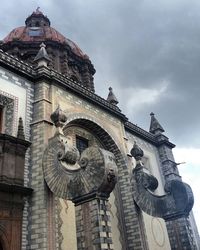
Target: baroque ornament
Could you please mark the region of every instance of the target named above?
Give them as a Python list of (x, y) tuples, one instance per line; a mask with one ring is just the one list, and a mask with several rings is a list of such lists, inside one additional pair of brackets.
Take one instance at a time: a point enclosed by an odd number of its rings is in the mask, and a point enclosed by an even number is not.
[(134, 199), (137, 204), (143, 211), (152, 216), (156, 217), (160, 217), (165, 220), (169, 220), (183, 217), (188, 216), (193, 206), (194, 200), (192, 191), (189, 185), (179, 180), (170, 180), (165, 184), (165, 188), (166, 194), (161, 196), (156, 195), (152, 193), (158, 186), (158, 182), (156, 178), (152, 175), (149, 172), (143, 165), (141, 161), (143, 154), (142, 149), (135, 143), (131, 152), (132, 156), (136, 159), (136, 166), (133, 170), (132, 181), (132, 190)]
[(43, 165), (44, 177), (49, 188), (58, 197), (74, 201), (81, 197), (93, 194), (108, 198), (116, 183), (117, 177), (117, 168), (114, 155), (110, 152), (98, 147), (89, 147), (82, 152), (81, 155), (76, 147), (68, 145), (67, 140), (60, 127), (61, 122), (60, 122), (58, 114), (62, 114), (62, 120), (67, 120), (63, 118), (63, 112), (59, 111), (59, 106), (56, 111), (57, 117), (56, 115), (55, 123), (57, 127), (57, 131), (53, 137), (49, 139), (48, 145), (43, 156)]

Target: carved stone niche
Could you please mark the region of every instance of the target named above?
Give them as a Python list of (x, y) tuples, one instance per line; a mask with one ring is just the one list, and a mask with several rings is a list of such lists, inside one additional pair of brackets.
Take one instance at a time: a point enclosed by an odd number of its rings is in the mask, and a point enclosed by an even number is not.
[(0, 244), (3, 250), (20, 250), (21, 248), (22, 219), (24, 202), (24, 196), (31, 195), (32, 189), (23, 186), (24, 184), (24, 170), (25, 154), (27, 149), (30, 145), (30, 142), (24, 140), (19, 138), (4, 134), (0, 134)]

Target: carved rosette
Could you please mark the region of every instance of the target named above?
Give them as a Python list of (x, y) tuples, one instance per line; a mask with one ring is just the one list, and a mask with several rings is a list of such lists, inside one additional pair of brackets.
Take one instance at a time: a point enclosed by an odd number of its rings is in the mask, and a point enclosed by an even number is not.
[(117, 167), (115, 161), (114, 155), (110, 152), (102, 149), (98, 147), (90, 147), (83, 151), (80, 157), (78, 149), (74, 147), (70, 147), (67, 143), (66, 138), (62, 133), (56, 133), (54, 137), (49, 140), (49, 143), (44, 153), (43, 158), (43, 165), (44, 177), (48, 186), (53, 193), (58, 197), (65, 199), (73, 200), (78, 199), (83, 196), (87, 196), (89, 194), (96, 193), (96, 195), (102, 196), (107, 198), (112, 191), (115, 185), (117, 176)]

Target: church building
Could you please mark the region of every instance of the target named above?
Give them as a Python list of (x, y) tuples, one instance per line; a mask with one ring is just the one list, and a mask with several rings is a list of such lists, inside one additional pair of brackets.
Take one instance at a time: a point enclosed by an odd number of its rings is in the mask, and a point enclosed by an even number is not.
[(118, 101), (111, 86), (106, 100), (95, 93), (94, 77), (95, 69), (90, 59), (75, 43), (64, 36), (51, 26), (50, 20), (38, 9), (25, 19), (25, 25), (14, 29), (0, 42), (0, 250), (171, 250), (199, 250), (199, 237), (192, 212), (194, 200), (190, 186), (182, 181), (172, 151), (175, 146), (167, 137), (163, 128), (153, 113), (150, 114), (150, 130), (146, 131), (133, 123), (123, 114), (118, 106)]

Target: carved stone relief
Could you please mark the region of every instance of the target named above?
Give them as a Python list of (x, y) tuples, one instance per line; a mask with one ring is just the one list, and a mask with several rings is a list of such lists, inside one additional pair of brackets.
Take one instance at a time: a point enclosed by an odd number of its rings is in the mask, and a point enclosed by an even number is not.
[(15, 116), (15, 109), (14, 111), (15, 106), (14, 99), (11, 98), (4, 95), (0, 93), (0, 104), (3, 108), (3, 120), (2, 129), (3, 133), (4, 133), (12, 135), (13, 131), (14, 122), (16, 117)]
[(101, 148), (92, 146), (83, 151), (81, 155), (79, 153), (77, 148), (72, 145), (68, 145), (66, 137), (61, 132), (57, 132), (54, 137), (49, 140), (49, 144), (44, 153), (43, 159), (43, 163), (44, 177), (51, 191), (57, 196), (61, 198), (66, 199), (73, 200), (79, 197), (86, 195), (90, 193), (95, 192), (100, 195), (108, 196), (114, 187), (116, 182), (117, 167), (116, 166), (114, 156), (111, 152), (101, 149)]
[(133, 195), (134, 199), (137, 204), (143, 211), (152, 216), (160, 217), (166, 220), (169, 220), (183, 217), (184, 216), (188, 216), (193, 206), (194, 199), (193, 196), (192, 191), (189, 185), (178, 180), (173, 180), (166, 182), (165, 186), (165, 190), (166, 194), (161, 196), (156, 195), (152, 193), (158, 186), (158, 182), (156, 178), (148, 172), (146, 168), (145, 169), (143, 163), (141, 160), (143, 156), (143, 152), (141, 148), (140, 149), (136, 143), (131, 151), (132, 156), (136, 159), (136, 166), (133, 171), (132, 182), (132, 187)]

